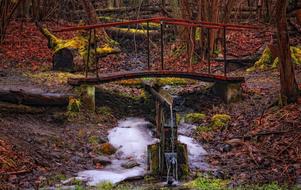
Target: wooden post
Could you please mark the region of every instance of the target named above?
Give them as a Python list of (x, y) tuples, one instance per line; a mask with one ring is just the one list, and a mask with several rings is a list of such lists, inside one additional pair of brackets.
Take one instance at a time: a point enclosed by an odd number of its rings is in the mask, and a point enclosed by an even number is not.
[(95, 86), (86, 85), (82, 85), (81, 87), (80, 85), (80, 92), (81, 106), (82, 110), (91, 111), (91, 112), (95, 112)]

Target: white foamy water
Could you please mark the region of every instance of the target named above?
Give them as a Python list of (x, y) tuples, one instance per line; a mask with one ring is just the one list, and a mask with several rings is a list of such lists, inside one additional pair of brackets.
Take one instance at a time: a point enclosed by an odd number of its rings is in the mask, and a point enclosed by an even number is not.
[(187, 145), (188, 152), (189, 164), (191, 169), (198, 169), (207, 170), (209, 169), (209, 165), (208, 164), (204, 162), (204, 156), (206, 156), (208, 154), (206, 150), (192, 138), (186, 136), (180, 135), (179, 134), (178, 139), (179, 141)]
[[(108, 166), (101, 170), (89, 170), (78, 173), (78, 179), (83, 180), (87, 180), (89, 186), (94, 186), (102, 182), (107, 181), (114, 183), (120, 182), (130, 177), (134, 177), (144, 175), (146, 171), (146, 165), (147, 145), (151, 144), (156, 143), (157, 140), (152, 137), (152, 133), (147, 127), (150, 123), (143, 119), (135, 118), (129, 118), (119, 122), (117, 127), (111, 130), (108, 137), (109, 141), (112, 145), (118, 149), (115, 154), (115, 158), (112, 159), (112, 164)], [(137, 166), (131, 169), (126, 169), (121, 167), (121, 163), (125, 163), (129, 160), (134, 160), (141, 165)]]
[[(146, 167), (147, 146), (154, 143), (158, 142), (158, 139), (153, 138), (151, 130), (147, 127), (150, 123), (143, 119), (135, 118), (129, 118), (119, 122), (117, 127), (110, 131), (108, 136), (109, 142), (118, 150), (115, 154), (111, 156), (112, 164), (107, 166), (103, 169), (99, 170), (89, 170), (78, 173), (78, 179), (81, 180), (88, 181), (88, 185), (94, 186), (102, 182), (107, 181), (114, 183), (117, 183), (131, 177), (141, 176), (146, 173)], [(179, 127), (179, 131), (183, 130), (182, 131), (184, 135), (179, 135), (178, 140), (182, 143), (187, 144), (188, 152), (189, 162), (191, 169), (200, 169), (205, 170), (209, 167), (203, 160), (204, 156), (208, 154), (207, 153), (200, 144), (199, 144), (192, 138), (185, 136), (192, 132), (194, 127), (193, 125), (183, 125), (183, 122)], [(134, 160), (141, 165), (137, 166), (131, 169), (126, 169), (120, 166), (130, 160)]]

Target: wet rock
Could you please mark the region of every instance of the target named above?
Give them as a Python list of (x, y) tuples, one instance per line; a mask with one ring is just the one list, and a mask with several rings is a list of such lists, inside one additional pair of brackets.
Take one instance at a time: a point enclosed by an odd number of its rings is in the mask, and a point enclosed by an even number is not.
[(79, 156), (73, 156), (71, 159), (73, 162), (78, 163), (82, 160), (81, 159)]
[(109, 143), (104, 143), (100, 145), (100, 149), (101, 153), (103, 153), (105, 155), (111, 155), (115, 153), (117, 151), (115, 147)]
[(102, 164), (100, 165), (104, 166), (112, 164), (112, 162), (110, 158), (104, 156), (100, 156), (98, 157), (97, 157), (93, 159), (93, 163), (94, 165), (98, 164)]
[(224, 175), (223, 171), (219, 170), (215, 170), (212, 174), (213, 176), (220, 179), (224, 179), (225, 177), (225, 173)]
[(99, 137), (99, 143), (103, 144), (108, 142), (109, 141), (107, 137)]
[(230, 152), (232, 149), (233, 148), (232, 145), (228, 144), (224, 144), (222, 147), (222, 152)]
[(120, 165), (124, 168), (129, 169), (133, 168), (137, 166), (140, 166), (140, 164), (133, 160), (131, 160), (127, 162)]
[(242, 145), (244, 142), (240, 139), (230, 139), (232, 140), (225, 141), (225, 143), (230, 145), (234, 147)]

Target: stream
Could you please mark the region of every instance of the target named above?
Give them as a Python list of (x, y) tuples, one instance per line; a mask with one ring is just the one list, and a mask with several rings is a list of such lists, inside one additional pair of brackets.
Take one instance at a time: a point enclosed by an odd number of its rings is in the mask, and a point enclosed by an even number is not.
[[(94, 186), (103, 182), (110, 182), (116, 184), (129, 178), (143, 176), (147, 174), (147, 146), (157, 142), (160, 140), (153, 137), (154, 132), (151, 128), (151, 123), (142, 118), (127, 118), (124, 120), (119, 121), (117, 127), (109, 131), (108, 140), (117, 150), (117, 152), (108, 158), (113, 162), (103, 169), (97, 170), (87, 170), (78, 173), (77, 179), (87, 181), (88, 186)], [(195, 126), (187, 124), (182, 121), (179, 126), (179, 133), (178, 140), (183, 143), (187, 143), (190, 169), (194, 170), (198, 169), (203, 170), (208, 170), (209, 166), (203, 161), (204, 157), (207, 153), (202, 146), (189, 136), (195, 128)], [(130, 169), (127, 169), (121, 166), (129, 162), (129, 161), (134, 162), (136, 166)]]

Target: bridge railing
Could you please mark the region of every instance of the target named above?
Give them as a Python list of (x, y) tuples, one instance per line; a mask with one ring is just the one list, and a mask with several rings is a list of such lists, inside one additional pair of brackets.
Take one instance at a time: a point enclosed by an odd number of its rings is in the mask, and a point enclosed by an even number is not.
[[(91, 41), (92, 35), (95, 35), (95, 29), (100, 28), (105, 28), (125, 26), (129, 25), (147, 23), (146, 29), (147, 49), (147, 64), (149, 71), (151, 68), (151, 59), (150, 36), (150, 23), (159, 23), (160, 25), (160, 69), (165, 70), (164, 49), (165, 44), (164, 40), (165, 32), (165, 27), (168, 25), (185, 27), (191, 30), (194, 28), (198, 28), (207, 30), (207, 54), (207, 60), (208, 74), (211, 74), (211, 54), (209, 53), (210, 45), (210, 30), (223, 30), (223, 73), (226, 78), (227, 74), (227, 69), (228, 65), (227, 58), (227, 38), (226, 40), (227, 31), (233, 31), (256, 30), (260, 28), (256, 26), (247, 25), (233, 24), (225, 24), (208, 22), (192, 20), (179, 19), (175, 18), (159, 17), (154, 17), (156, 18), (143, 19), (119, 22), (105, 23), (91, 25), (68, 27), (52, 31), (56, 33), (63, 32), (69, 32), (83, 30), (88, 30), (89, 32), (88, 59), (86, 63), (85, 69), (86, 77), (88, 76), (89, 66), (88, 66), (91, 48)], [(97, 78), (99, 77), (98, 70), (98, 63), (96, 63), (96, 74)], [(190, 64), (189, 62), (188, 67), (191, 67), (192, 63), (190, 58)], [(191, 68), (187, 69), (191, 71)]]

